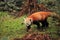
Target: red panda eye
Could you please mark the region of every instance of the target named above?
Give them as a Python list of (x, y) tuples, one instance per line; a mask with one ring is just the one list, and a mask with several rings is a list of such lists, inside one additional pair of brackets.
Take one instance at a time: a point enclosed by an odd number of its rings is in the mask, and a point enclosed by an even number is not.
[(30, 20), (31, 22), (31, 19)]

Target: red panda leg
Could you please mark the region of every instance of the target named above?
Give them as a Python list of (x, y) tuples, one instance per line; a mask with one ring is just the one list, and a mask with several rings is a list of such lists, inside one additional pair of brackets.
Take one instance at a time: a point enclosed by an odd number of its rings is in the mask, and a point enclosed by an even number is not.
[(46, 18), (42, 23), (42, 28), (46, 28), (50, 25), (49, 24), (47, 20)]
[(27, 25), (27, 32), (30, 30), (31, 26), (30, 24), (28, 27)]
[(47, 20), (46, 18), (45, 22), (45, 26), (48, 27), (49, 25), (48, 21)]
[(37, 29), (40, 29), (40, 25), (39, 21), (34, 21), (33, 23), (37, 25)]
[(40, 29), (40, 23), (38, 23), (40, 22), (36, 23), (37, 27), (37, 29)]
[(48, 29), (49, 23), (46, 21), (45, 20), (42, 24), (42, 30), (45, 31), (46, 31), (47, 27)]
[(45, 26), (48, 27), (49, 25), (49, 24), (46, 20)]

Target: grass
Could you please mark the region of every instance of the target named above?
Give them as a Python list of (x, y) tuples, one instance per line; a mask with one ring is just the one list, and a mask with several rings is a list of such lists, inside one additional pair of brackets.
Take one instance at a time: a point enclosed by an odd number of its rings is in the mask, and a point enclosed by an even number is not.
[[(20, 38), (22, 37), (27, 33), (29, 32), (26, 32), (26, 28), (24, 24), (22, 25), (23, 20), (24, 22), (23, 18), (27, 16), (23, 16), (19, 18), (14, 19), (14, 17), (10, 15), (8, 15), (8, 12), (0, 12), (0, 39), (2, 40), (6, 39), (6, 40), (17, 37), (21, 37)], [(56, 21), (55, 20), (53, 24), (53, 22), (51, 16), (49, 19), (48, 17), (49, 25), (50, 28), (46, 29), (48, 30), (44, 32), (53, 32), (57, 31), (57, 29), (55, 25)], [(33, 32), (38, 32), (36, 31), (41, 32), (37, 30), (35, 25), (33, 25), (32, 28)], [(55, 35), (52, 36), (55, 37)], [(53, 30), (53, 28), (54, 28), (54, 29)], [(56, 35), (56, 37), (57, 37), (57, 36)], [(7, 38), (8, 38), (9, 39), (7, 39)]]
[[(22, 34), (25, 34), (26, 30), (25, 32), (25, 28), (24, 25), (21, 25), (22, 21), (23, 23), (23, 18), (22, 20), (23, 17), (17, 19), (12, 19), (14, 18), (10, 15), (8, 15), (8, 12), (0, 12), (0, 20), (1, 18), (0, 23), (0, 38), (5, 36), (10, 37), (20, 37), (24, 35)], [(16, 35), (17, 34), (19, 35)]]

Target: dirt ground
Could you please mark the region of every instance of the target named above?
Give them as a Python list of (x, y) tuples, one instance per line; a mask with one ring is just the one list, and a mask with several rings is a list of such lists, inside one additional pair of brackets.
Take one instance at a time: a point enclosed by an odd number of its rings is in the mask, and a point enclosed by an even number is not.
[(46, 34), (34, 33), (28, 33), (30, 34), (26, 34), (23, 38), (14, 38), (14, 40), (52, 40), (50, 36), (48, 35), (50, 34)]

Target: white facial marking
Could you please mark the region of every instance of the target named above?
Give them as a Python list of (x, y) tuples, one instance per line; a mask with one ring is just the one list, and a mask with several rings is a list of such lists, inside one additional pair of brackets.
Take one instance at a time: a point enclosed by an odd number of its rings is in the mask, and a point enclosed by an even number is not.
[(31, 18), (26, 18), (24, 21), (25, 25), (27, 26), (31, 25), (32, 21), (31, 22)]

